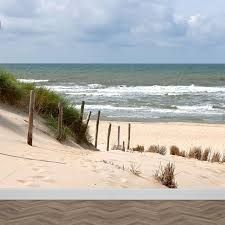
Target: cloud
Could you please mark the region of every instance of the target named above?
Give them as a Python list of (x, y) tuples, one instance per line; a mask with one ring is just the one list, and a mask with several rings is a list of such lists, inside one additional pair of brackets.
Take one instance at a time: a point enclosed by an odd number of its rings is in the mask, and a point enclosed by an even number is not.
[[(75, 0), (8, 0), (6, 1), (0, 1), (0, 19), (2, 23), (2, 29), (0, 32), (0, 39), (5, 46), (9, 46), (13, 43), (30, 46), (41, 44), (47, 46), (62, 46), (70, 51), (72, 45), (81, 48), (85, 45), (92, 46), (93, 51), (98, 51), (99, 46), (105, 46), (102, 51), (106, 48), (112, 49), (126, 48), (145, 49), (166, 48), (173, 49), (190, 47), (203, 46), (207, 47), (225, 45), (225, 14), (214, 6), (212, 11), (208, 6), (207, 11), (201, 10), (200, 4), (198, 8), (193, 4), (186, 1), (178, 0), (183, 7), (178, 7), (177, 0)], [(223, 0), (215, 0), (218, 3)]]

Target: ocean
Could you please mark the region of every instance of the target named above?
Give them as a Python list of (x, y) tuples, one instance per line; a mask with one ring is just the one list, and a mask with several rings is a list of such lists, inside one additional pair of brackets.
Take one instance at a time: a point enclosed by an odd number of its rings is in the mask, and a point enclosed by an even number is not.
[(86, 112), (92, 110), (94, 117), (99, 109), (104, 119), (109, 120), (138, 121), (165, 122), (189, 122), (212, 123), (225, 123), (225, 64), (138, 64), (0, 64), (0, 68), (5, 69), (15, 74), (17, 78), (24, 82), (34, 82), (38, 85), (44, 86), (63, 95), (71, 101), (75, 106), (79, 108), (82, 100), (85, 100), (86, 104), (85, 108)]

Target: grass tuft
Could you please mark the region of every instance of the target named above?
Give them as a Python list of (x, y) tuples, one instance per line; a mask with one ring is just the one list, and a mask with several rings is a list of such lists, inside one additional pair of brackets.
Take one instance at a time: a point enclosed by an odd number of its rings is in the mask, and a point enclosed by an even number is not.
[(221, 154), (217, 152), (215, 152), (212, 157), (211, 160), (212, 163), (216, 162), (220, 162), (221, 158)]
[(137, 147), (132, 148), (133, 151), (142, 152), (140, 153), (144, 152), (145, 148), (144, 150), (144, 146), (140, 145), (135, 146)]
[(194, 147), (190, 149), (188, 156), (189, 158), (193, 158), (196, 159), (201, 160), (202, 156), (202, 151), (201, 147)]
[(221, 163), (225, 163), (225, 155), (223, 155), (223, 157), (221, 161)]
[(134, 163), (133, 161), (130, 165), (130, 172), (137, 176), (140, 176), (141, 175), (140, 166), (141, 165), (136, 165), (135, 161)]
[(176, 146), (174, 145), (170, 147), (170, 153), (171, 155), (175, 155), (179, 156), (180, 154), (180, 149)]
[(202, 155), (201, 160), (204, 161), (208, 161), (209, 160), (210, 152), (211, 154), (211, 149), (210, 148), (206, 148), (202, 153)]
[(169, 163), (164, 167), (163, 167), (160, 165), (159, 169), (155, 171), (155, 172), (154, 176), (156, 180), (157, 180), (164, 185), (170, 188), (177, 188), (177, 183), (175, 181), (175, 173), (174, 175), (175, 169), (175, 165), (173, 163)]
[(165, 155), (167, 152), (167, 150), (165, 146), (156, 145), (152, 145), (148, 148), (147, 152), (157, 153), (163, 155)]

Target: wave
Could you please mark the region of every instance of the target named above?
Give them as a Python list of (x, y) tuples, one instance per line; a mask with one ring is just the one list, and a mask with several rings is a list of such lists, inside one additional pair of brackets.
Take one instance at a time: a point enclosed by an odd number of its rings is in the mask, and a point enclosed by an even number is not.
[(225, 111), (217, 109), (216, 109), (211, 105), (205, 105), (185, 106), (173, 106), (173, 108), (160, 108), (144, 106), (139, 107), (123, 106), (103, 105), (85, 105), (86, 109), (95, 111), (100, 110), (102, 110), (107, 113), (108, 112), (114, 112), (112, 113), (119, 112), (126, 112), (128, 117), (130, 112), (135, 112), (143, 114), (149, 113), (152, 114), (183, 114), (208, 115), (223, 115)]
[(48, 80), (42, 80), (28, 79), (16, 79), (20, 82), (25, 83), (46, 83), (50, 81)]
[(191, 86), (161, 86), (157, 85), (149, 86), (128, 86), (124, 85), (112, 86), (106, 86), (99, 84), (90, 84), (86, 85), (70, 85), (66, 86), (62, 85), (52, 86), (45, 86), (48, 88), (59, 92), (63, 92), (70, 95), (80, 95), (105, 96), (140, 96), (159, 95), (161, 96), (166, 95), (170, 96), (187, 95), (206, 95), (212, 93), (217, 93), (225, 96), (225, 87), (210, 87), (190, 85)]

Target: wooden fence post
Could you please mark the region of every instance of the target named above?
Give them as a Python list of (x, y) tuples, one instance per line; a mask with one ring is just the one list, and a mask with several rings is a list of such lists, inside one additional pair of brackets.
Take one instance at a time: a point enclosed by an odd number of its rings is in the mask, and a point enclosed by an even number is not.
[(126, 152), (125, 151), (125, 141), (123, 141), (123, 144), (122, 151)]
[(33, 130), (33, 115), (34, 111), (35, 99), (35, 94), (33, 90), (31, 90), (30, 93), (29, 109), (29, 121), (28, 128), (27, 143), (28, 145), (32, 146)]
[(86, 129), (87, 129), (90, 119), (92, 112), (90, 111), (87, 117), (86, 122)]
[(96, 124), (96, 128), (95, 141), (95, 148), (97, 148), (98, 134), (99, 125), (100, 115), (101, 112), (99, 110), (98, 113)]
[(119, 149), (120, 143), (120, 126), (118, 126), (118, 142), (117, 146)]
[(110, 122), (108, 130), (107, 143), (107, 151), (109, 151), (109, 144), (110, 140), (111, 128), (111, 124)]
[(62, 140), (62, 136), (63, 122), (63, 107), (61, 103), (58, 103), (58, 123), (57, 136), (57, 140), (61, 141)]
[(82, 125), (83, 119), (84, 109), (85, 101), (82, 101), (80, 115), (80, 127)]
[[(85, 101), (82, 101), (81, 106), (80, 115), (79, 122), (78, 133), (79, 139), (78, 137), (78, 142), (80, 142), (82, 137), (82, 127), (83, 119), (84, 109)], [(86, 133), (86, 130), (85, 131)]]
[(129, 151), (130, 147), (130, 139), (131, 129), (131, 125), (129, 122), (128, 127), (128, 141), (127, 148)]

